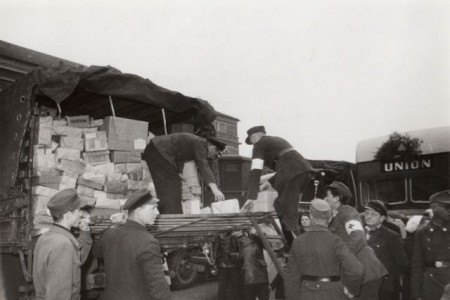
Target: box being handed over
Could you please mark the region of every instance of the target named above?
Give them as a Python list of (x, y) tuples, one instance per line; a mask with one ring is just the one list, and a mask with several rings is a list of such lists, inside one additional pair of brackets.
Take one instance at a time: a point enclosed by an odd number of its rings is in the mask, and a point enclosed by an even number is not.
[(213, 214), (237, 213), (241, 212), (240, 211), (239, 202), (237, 199), (228, 199), (230, 200), (226, 200), (217, 202), (213, 202), (211, 205), (211, 209)]

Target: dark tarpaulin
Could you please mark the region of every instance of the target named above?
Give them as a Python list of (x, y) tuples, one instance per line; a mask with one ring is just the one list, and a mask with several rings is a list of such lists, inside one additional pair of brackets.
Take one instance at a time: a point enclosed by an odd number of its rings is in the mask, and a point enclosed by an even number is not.
[(123, 73), (113, 67), (92, 66), (82, 70), (71, 70), (61, 73), (54, 71), (41, 68), (35, 69), (32, 73), (37, 89), (43, 94), (56, 102), (60, 103), (74, 96), (78, 89), (81, 89), (88, 93), (122, 99), (129, 100), (158, 108), (163, 108), (169, 112), (178, 113), (192, 112), (194, 116), (194, 123), (200, 127), (210, 125), (216, 117), (215, 110), (207, 101), (182, 95), (181, 93), (176, 92), (166, 89), (155, 84), (149, 80), (136, 75)]
[(0, 131), (3, 135), (3, 141), (0, 145), (0, 153), (3, 157), (0, 161), (0, 187), (11, 186), (15, 184), (18, 168), (20, 151), (33, 108), (34, 95), (51, 106), (56, 107), (55, 102), (60, 104), (62, 114), (71, 116), (87, 114), (95, 118), (101, 118), (112, 114), (108, 96), (112, 97), (116, 116), (146, 121), (162, 127), (162, 115), (161, 108), (165, 110), (167, 119), (169, 123), (183, 122), (193, 124), (197, 134), (207, 136), (214, 135), (214, 127), (212, 123), (216, 117), (215, 110), (207, 101), (185, 96), (180, 93), (163, 88), (137, 75), (123, 73), (112, 67), (91, 66), (82, 70), (72, 70), (61, 72), (40, 67), (25, 75), (9, 87), (0, 92)]

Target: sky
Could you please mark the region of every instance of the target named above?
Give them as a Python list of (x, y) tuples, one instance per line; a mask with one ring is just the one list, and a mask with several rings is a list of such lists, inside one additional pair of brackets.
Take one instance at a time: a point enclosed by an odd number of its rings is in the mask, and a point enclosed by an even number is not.
[(265, 125), (268, 134), (286, 138), (305, 158), (355, 161), (355, 151), (358, 141), (391, 133), (450, 125), (450, 2), (434, 0), (373, 0), (297, 0), (293, 1), (281, 0), (226, 0), (178, 0), (166, 1), (142, 0), (77, 1), (3, 0), (0, 4), (0, 40), (86, 65), (111, 65), (126, 73), (133, 73), (149, 79), (160, 86), (209, 101), (216, 110), (238, 118), (241, 155), (251, 156), (251, 147), (244, 144), (247, 129), (256, 125)]

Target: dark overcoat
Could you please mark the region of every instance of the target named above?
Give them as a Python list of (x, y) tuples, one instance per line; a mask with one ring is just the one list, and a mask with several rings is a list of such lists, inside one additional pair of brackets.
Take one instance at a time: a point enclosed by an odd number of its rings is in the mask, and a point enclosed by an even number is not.
[(438, 226), (432, 221), (417, 231), (414, 238), (412, 265), (411, 286), (411, 298), (421, 298), (424, 300), (439, 300), (443, 292), (444, 286), (450, 283), (450, 225), (448, 222), (443, 226)]
[(141, 225), (131, 220), (127, 220), (125, 224), (115, 228), (108, 229), (102, 236), (99, 241), (94, 244), (93, 251), (94, 256), (104, 259), (106, 278), (106, 285), (103, 299), (108, 300), (167, 300), (172, 299), (168, 284), (164, 276), (162, 268), (162, 260), (159, 242)]
[(373, 250), (367, 244), (365, 235), (360, 216), (354, 208), (346, 205), (341, 205), (336, 212), (329, 224), (329, 227), (331, 231), (342, 239), (352, 252), (358, 259), (364, 267), (364, 283), (384, 277), (388, 273), (386, 269), (376, 256)]
[[(346, 300), (348, 299), (344, 292), (344, 284), (352, 294), (358, 293), (363, 276), (363, 266), (351, 252), (342, 239), (330, 232), (326, 227), (317, 225), (311, 225), (305, 229), (305, 233), (296, 238), (290, 250), (285, 277), (285, 295), (287, 300), (295, 300), (299, 299), (306, 300), (312, 299), (317, 300)], [(341, 281), (329, 282), (316, 282), (301, 279), (304, 275), (325, 277), (336, 276), (341, 276)]]
[(401, 276), (408, 266), (408, 261), (404, 245), (399, 234), (398, 234), (384, 226), (380, 226), (379, 228), (370, 232), (368, 241), (368, 245), (374, 250), (376, 255), (388, 271), (388, 273), (385, 277), (382, 284), (381, 293), (392, 293), (400, 290), (400, 278)]
[(193, 134), (187, 133), (176, 133), (167, 135), (154, 137), (147, 146), (143, 154), (143, 158), (146, 162), (148, 166), (154, 183), (157, 196), (160, 200), (159, 207), (160, 212), (164, 214), (179, 214), (183, 213), (181, 204), (182, 192), (182, 180), (180, 176), (183, 172), (184, 163), (190, 161), (195, 161), (205, 184), (215, 183), (215, 179), (212, 171), (208, 164), (207, 158), (208, 154), (208, 145), (207, 140)]

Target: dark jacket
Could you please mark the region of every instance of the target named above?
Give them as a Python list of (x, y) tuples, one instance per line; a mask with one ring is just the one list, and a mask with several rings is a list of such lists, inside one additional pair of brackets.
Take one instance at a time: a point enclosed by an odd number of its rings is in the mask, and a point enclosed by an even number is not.
[(450, 264), (450, 224), (448, 223), (443, 226), (437, 226), (432, 221), (418, 230), (415, 235), (413, 245), (412, 271), (411, 280), (411, 297), (416, 298), (421, 297), (425, 300), (439, 300), (443, 292), (444, 286), (450, 282), (450, 265), (445, 268), (437, 268), (435, 263), (444, 261)]
[(230, 233), (225, 233), (218, 236), (215, 241), (214, 244), (216, 256), (216, 263), (218, 267), (223, 268), (235, 268), (240, 265), (239, 252), (239, 246), (238, 241), (236, 236)]
[[(259, 159), (264, 161), (264, 165), (271, 169), (277, 171), (276, 175), (269, 180), (273, 187), (278, 190), (289, 180), (296, 176), (304, 173), (313, 171), (311, 164), (305, 159), (298, 152), (294, 150), (287, 152), (280, 157), (279, 155), (281, 151), (292, 147), (287, 141), (279, 137), (269, 136), (263, 136), (258, 142), (254, 144), (253, 151), (252, 160)], [(258, 194), (261, 174), (261, 169), (251, 169), (249, 177), (247, 199), (256, 199)]]
[(80, 266), (85, 262), (92, 247), (92, 239), (89, 232), (81, 231), (78, 239), (75, 238), (70, 231), (60, 226), (52, 225), (48, 232), (44, 233), (38, 240), (34, 250), (33, 271), (33, 283), (35, 288), (37, 300), (76, 300), (80, 299), (81, 283), (81, 271)]
[(386, 269), (376, 256), (373, 250), (367, 244), (364, 229), (363, 230), (361, 219), (357, 211), (352, 207), (345, 205), (341, 205), (332, 219), (329, 224), (329, 227), (332, 232), (341, 238), (350, 249), (350, 250), (358, 259), (364, 267), (364, 283), (384, 277), (388, 273)]
[[(289, 255), (285, 277), (285, 294), (287, 300), (301, 299), (304, 300), (313, 299), (318, 300), (327, 299), (331, 300), (348, 299), (344, 292), (344, 284), (352, 294), (357, 294), (363, 277), (363, 267), (342, 240), (342, 239), (331, 233), (326, 227), (317, 225), (311, 225), (305, 229), (305, 233), (299, 236), (295, 239), (291, 249)], [(301, 279), (304, 275), (325, 277), (336, 276), (340, 276), (342, 281), (330, 282), (318, 282), (303, 280)]]
[(382, 289), (385, 292), (392, 292), (400, 290), (400, 277), (406, 269), (408, 265), (408, 261), (404, 245), (399, 235), (391, 230), (383, 226), (373, 231), (370, 231), (370, 236), (368, 240), (368, 245), (374, 250), (377, 257), (387, 269), (388, 273), (383, 280)]
[(261, 241), (259, 237), (255, 234), (245, 233), (240, 235), (238, 239), (239, 243), (241, 259), (242, 263), (242, 270), (243, 284), (248, 285), (253, 284), (264, 283), (268, 283), (268, 278), (267, 265), (264, 258), (263, 250), (263, 246)]
[[(173, 167), (177, 168), (179, 174), (182, 174), (184, 163), (190, 161), (195, 161), (197, 166), (199, 169), (205, 184), (215, 183), (215, 179), (212, 171), (209, 166), (207, 161), (208, 149), (208, 145), (207, 140), (193, 134), (187, 133), (175, 133), (167, 135), (154, 137), (150, 142), (156, 148), (163, 158), (165, 158)], [(144, 157), (146, 157), (146, 151), (144, 151)]]
[(125, 224), (115, 228), (108, 229), (94, 246), (93, 251), (94, 256), (104, 259), (106, 278), (106, 285), (103, 299), (110, 300), (167, 300), (172, 298), (167, 281), (166, 282), (162, 268), (162, 261), (159, 243), (143, 226), (129, 219)]

